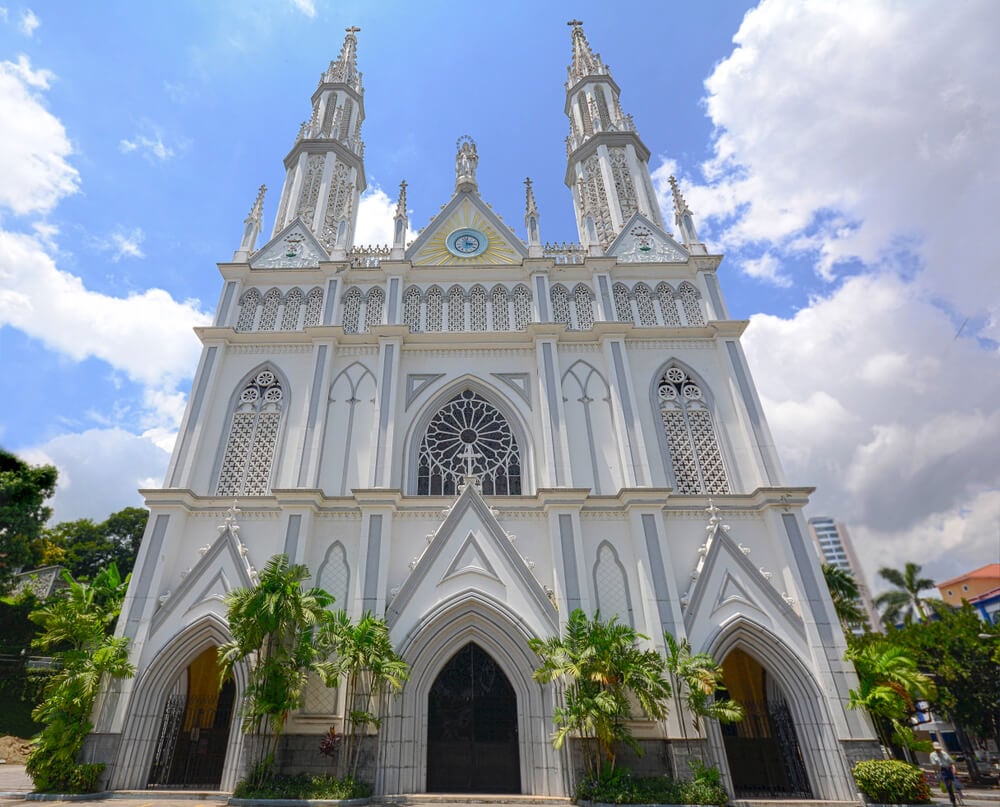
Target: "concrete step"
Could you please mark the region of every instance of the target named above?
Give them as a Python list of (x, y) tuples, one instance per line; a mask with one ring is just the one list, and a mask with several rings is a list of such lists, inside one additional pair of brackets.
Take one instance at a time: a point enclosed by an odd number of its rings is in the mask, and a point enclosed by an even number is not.
[(402, 807), (426, 805), (486, 805), (493, 804), (511, 807), (569, 807), (572, 803), (570, 799), (557, 797), (535, 796), (520, 794), (485, 794), (479, 793), (469, 794), (449, 793), (445, 794), (433, 793), (417, 793), (379, 796), (373, 798), (371, 803)]

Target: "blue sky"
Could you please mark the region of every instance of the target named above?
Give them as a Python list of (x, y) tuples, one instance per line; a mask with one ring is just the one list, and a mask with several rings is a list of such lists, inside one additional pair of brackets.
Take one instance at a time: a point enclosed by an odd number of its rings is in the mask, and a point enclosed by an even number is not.
[(622, 103), (653, 155), (650, 166), (659, 189), (671, 171), (679, 175), (703, 237), (727, 256), (720, 273), (732, 316), (751, 319), (745, 342), (790, 482), (819, 486), (810, 514), (829, 514), (848, 522), (869, 571), (915, 559), (941, 578), (1000, 558), (1000, 359), (1000, 249), (991, 235), (1000, 196), (1000, 93), (993, 79), (993, 43), (1000, 40), (1000, 8), (993, 3), (833, 2), (603, 3), (495, 4), (347, 2), (16, 3), (0, 0), (0, 272), (0, 361), (11, 384), (0, 417), (0, 444), (35, 460), (59, 464), (63, 482), (55, 500), (57, 519), (95, 517), (140, 501), (135, 488), (160, 482), (199, 350), (190, 328), (208, 320), (221, 284), (214, 263), (230, 259), (258, 185), (266, 183), (265, 234), (270, 232), (287, 154), (321, 71), (338, 53), (346, 25), (359, 25), (359, 60), (366, 91), (366, 195), (358, 241), (386, 240), (398, 183), (407, 179), (411, 228), (421, 228), (452, 193), (454, 140), (468, 133), (478, 142), (481, 194), (523, 236), (524, 177), (533, 178), (544, 240), (577, 240), (565, 175), (564, 82), (570, 54), (568, 19), (578, 17), (622, 89)]

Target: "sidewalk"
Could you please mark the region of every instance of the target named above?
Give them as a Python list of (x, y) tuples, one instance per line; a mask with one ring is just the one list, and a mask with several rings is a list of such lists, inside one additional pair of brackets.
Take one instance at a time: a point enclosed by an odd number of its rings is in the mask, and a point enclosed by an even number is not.
[(21, 794), (29, 792), (33, 789), (33, 784), (26, 772), (24, 764), (15, 764), (5, 763), (0, 765), (0, 795)]

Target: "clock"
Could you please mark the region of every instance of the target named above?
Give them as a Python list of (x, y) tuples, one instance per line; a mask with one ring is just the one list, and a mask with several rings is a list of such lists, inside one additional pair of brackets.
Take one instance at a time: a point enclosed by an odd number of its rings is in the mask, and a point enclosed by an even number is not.
[(480, 231), (473, 228), (460, 228), (449, 234), (446, 240), (446, 247), (451, 254), (460, 258), (473, 258), (483, 254), (487, 250), (489, 243), (487, 236)]

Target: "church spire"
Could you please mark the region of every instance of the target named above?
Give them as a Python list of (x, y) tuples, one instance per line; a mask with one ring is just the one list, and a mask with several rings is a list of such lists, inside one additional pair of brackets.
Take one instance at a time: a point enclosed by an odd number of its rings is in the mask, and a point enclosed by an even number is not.
[(542, 257), (543, 254), (539, 230), (539, 217), (531, 180), (529, 176), (525, 181), (526, 191), (526, 204), (525, 221), (528, 237), (529, 257)]
[(396, 260), (402, 260), (404, 253), (406, 232), (408, 224), (406, 192), (407, 184), (404, 178), (400, 184), (399, 194), (394, 219), (394, 235), (393, 239), (391, 259)]
[(361, 138), (361, 129), (364, 118), (364, 92), (361, 73), (357, 68), (357, 25), (346, 28), (346, 35), (338, 57), (320, 77), (320, 82), (312, 97), (311, 118), (303, 124), (291, 151), (284, 161), (287, 172), (273, 232), (274, 236), (298, 217), (313, 233), (334, 260), (343, 259), (353, 243), (359, 199), (366, 186), (364, 166), (364, 144)]
[(262, 221), (263, 201), (266, 190), (266, 186), (262, 184), (259, 188), (257, 196), (244, 223), (244, 230), (240, 245), (234, 256), (234, 262), (246, 261), (255, 248), (257, 238), (261, 230)]
[(572, 60), (568, 70), (566, 109), (570, 124), (570, 133), (567, 139), (567, 164), (566, 183), (573, 191), (580, 241), (599, 253), (610, 245), (634, 213), (639, 212), (662, 228), (662, 219), (648, 170), (649, 151), (640, 139), (631, 116), (623, 113), (619, 102), (620, 90), (599, 55), (592, 52), (579, 19), (568, 22), (572, 29)]
[(683, 243), (689, 248), (700, 243), (693, 219), (693, 215), (680, 191), (676, 178), (671, 174), (669, 181), (672, 193), (676, 224)]

